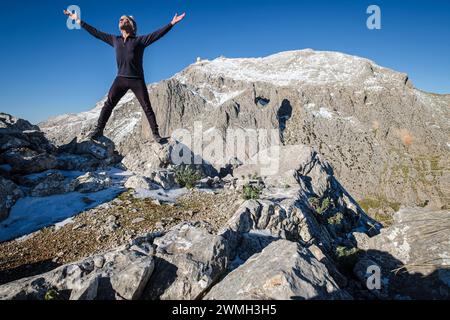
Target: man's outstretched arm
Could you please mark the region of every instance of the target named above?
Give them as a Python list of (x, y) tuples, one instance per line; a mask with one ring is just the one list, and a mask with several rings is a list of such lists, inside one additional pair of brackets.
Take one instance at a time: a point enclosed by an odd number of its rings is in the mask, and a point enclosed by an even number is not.
[(71, 19), (75, 20), (76, 22), (93, 36), (98, 39), (99, 39), (112, 46), (114, 46), (113, 41), (114, 36), (110, 34), (108, 34), (98, 30), (87, 23), (79, 19), (76, 13), (70, 13), (69, 11), (65, 10), (64, 9), (64, 13)]
[(170, 23), (164, 26), (158, 30), (150, 34), (143, 36), (141, 36), (141, 40), (144, 46), (146, 47), (158, 40), (170, 31), (174, 25), (181, 21), (185, 16), (185, 12), (183, 14), (179, 16), (176, 14)]

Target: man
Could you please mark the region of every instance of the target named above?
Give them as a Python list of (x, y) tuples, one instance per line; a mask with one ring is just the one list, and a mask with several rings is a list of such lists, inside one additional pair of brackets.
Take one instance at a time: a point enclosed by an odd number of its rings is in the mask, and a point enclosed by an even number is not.
[(135, 19), (131, 16), (125, 15), (120, 18), (119, 22), (120, 36), (113, 35), (102, 32), (96, 29), (80, 19), (77, 14), (64, 10), (64, 14), (74, 20), (93, 36), (101, 40), (115, 48), (118, 71), (117, 76), (111, 87), (106, 101), (101, 111), (96, 127), (89, 133), (88, 137), (92, 139), (97, 139), (103, 135), (103, 131), (110, 116), (113, 109), (130, 88), (136, 96), (144, 111), (151, 128), (154, 140), (158, 143), (162, 143), (162, 139), (159, 133), (155, 115), (151, 106), (147, 89), (145, 82), (143, 68), (143, 56), (145, 48), (165, 35), (176, 24), (184, 18), (185, 13), (179, 16), (176, 14), (170, 23), (158, 30), (150, 34), (143, 36), (137, 36), (137, 25)]

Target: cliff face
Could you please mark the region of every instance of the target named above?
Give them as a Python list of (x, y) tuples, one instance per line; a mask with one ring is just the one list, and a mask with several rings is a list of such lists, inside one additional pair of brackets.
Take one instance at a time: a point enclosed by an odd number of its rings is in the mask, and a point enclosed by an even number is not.
[[(226, 140), (226, 130), (230, 128), (257, 129), (261, 128), (278, 130), (285, 145), (304, 144), (311, 146), (328, 159), (342, 185), (373, 215), (397, 211), (401, 204), (448, 208), (448, 165), (450, 126), (450, 96), (427, 93), (414, 88), (407, 75), (377, 65), (370, 60), (335, 52), (321, 52), (308, 50), (283, 52), (263, 58), (228, 59), (220, 57), (212, 61), (201, 61), (191, 65), (171, 78), (149, 86), (150, 97), (163, 135), (170, 135), (179, 128), (193, 128), (194, 121), (201, 121), (202, 130), (207, 136), (213, 129)], [(130, 91), (116, 108), (107, 126), (106, 135), (113, 140), (122, 155), (140, 156), (134, 151), (140, 149), (148, 132), (146, 121), (142, 124), (141, 107)], [(84, 113), (59, 116), (38, 124), (48, 137), (56, 143), (66, 143), (94, 125), (104, 101), (100, 101), (93, 110)], [(225, 161), (210, 161), (218, 168), (225, 165)], [(254, 152), (247, 146), (249, 157)]]

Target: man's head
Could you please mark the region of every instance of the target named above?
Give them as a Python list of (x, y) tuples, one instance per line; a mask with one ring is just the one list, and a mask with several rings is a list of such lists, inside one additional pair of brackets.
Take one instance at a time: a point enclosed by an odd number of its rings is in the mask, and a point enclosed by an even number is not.
[(120, 17), (119, 24), (119, 29), (122, 30), (126, 31), (129, 33), (136, 34), (137, 32), (137, 26), (136, 21), (135, 21), (133, 16), (128, 15), (124, 15)]

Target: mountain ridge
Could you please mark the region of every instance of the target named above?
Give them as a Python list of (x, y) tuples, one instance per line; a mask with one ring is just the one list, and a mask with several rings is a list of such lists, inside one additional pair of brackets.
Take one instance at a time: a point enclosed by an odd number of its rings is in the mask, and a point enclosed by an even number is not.
[[(428, 203), (440, 208), (448, 205), (444, 184), (448, 177), (449, 127), (450, 111), (450, 95), (429, 93), (415, 88), (407, 74), (379, 66), (371, 60), (342, 53), (306, 49), (278, 53), (260, 58), (219, 58), (193, 63), (170, 78), (147, 86), (162, 134), (169, 135), (179, 128), (192, 128), (195, 121), (201, 121), (205, 132), (214, 128), (224, 137), (227, 128), (278, 129), (286, 144), (308, 144), (329, 158), (342, 182), (361, 201), (368, 204), (367, 209), (381, 201), (391, 203), (388, 208), (373, 208), (375, 214), (384, 211), (396, 211), (399, 204), (412, 205)], [(129, 96), (116, 107), (105, 133), (113, 139), (122, 154), (132, 154), (148, 135), (148, 125), (143, 121), (139, 104), (135, 98)], [(92, 127), (103, 100), (87, 113), (74, 116), (65, 116), (38, 124), (50, 139), (57, 143), (64, 143)], [(403, 190), (397, 193), (398, 185)]]

